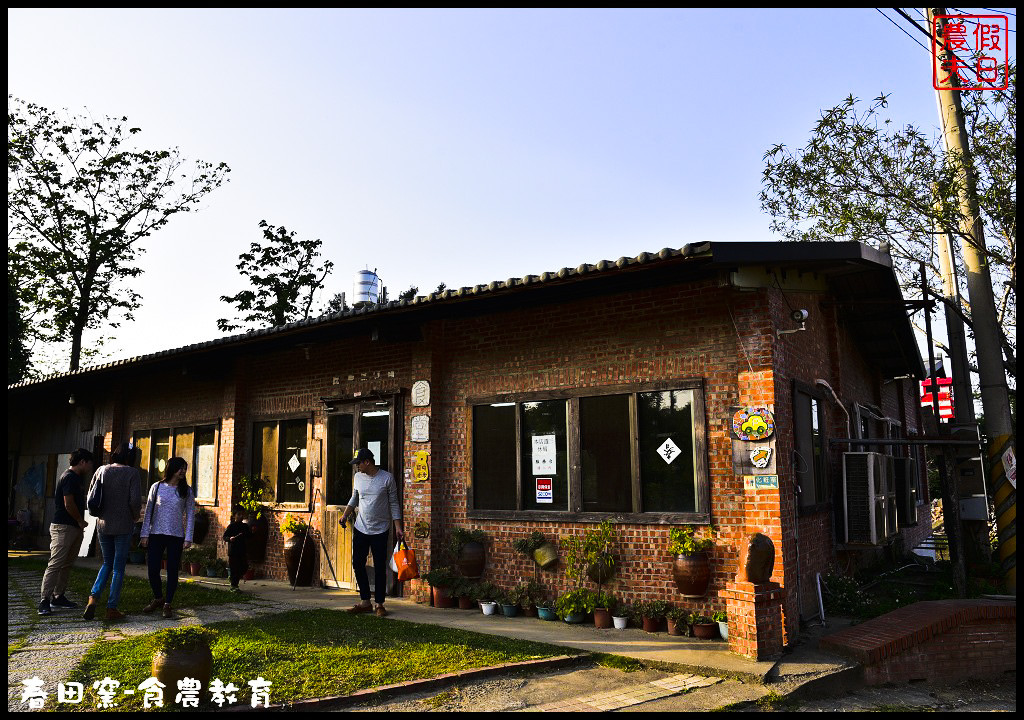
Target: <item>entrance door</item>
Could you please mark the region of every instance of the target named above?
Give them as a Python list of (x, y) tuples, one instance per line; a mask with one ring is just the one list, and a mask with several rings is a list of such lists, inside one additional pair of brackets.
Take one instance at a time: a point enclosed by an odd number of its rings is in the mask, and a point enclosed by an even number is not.
[[(328, 416), (326, 458), (326, 498), (323, 527), (325, 555), (321, 559), (321, 578), (324, 584), (332, 587), (355, 588), (356, 584), (352, 568), (352, 522), (348, 523), (346, 528), (340, 528), (339, 521), (352, 494), (353, 467), (350, 462), (359, 448), (367, 447), (373, 452), (378, 466), (393, 473), (397, 482), (399, 478), (394, 450), (397, 445), (394, 438), (395, 401), (380, 401), (340, 405)], [(369, 575), (372, 589), (373, 574), (371, 569)]]

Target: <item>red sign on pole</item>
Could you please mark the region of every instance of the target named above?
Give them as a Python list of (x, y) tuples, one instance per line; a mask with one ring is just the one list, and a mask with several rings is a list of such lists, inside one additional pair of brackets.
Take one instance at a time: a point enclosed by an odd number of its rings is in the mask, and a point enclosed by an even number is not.
[[(952, 383), (951, 378), (936, 378), (938, 409), (940, 419), (952, 419), (954, 415), (953, 411), (950, 387)], [(933, 399), (931, 390), (932, 384), (932, 379), (921, 380), (921, 406), (930, 408), (933, 407)]]
[(988, 89), (1003, 90), (1008, 88), (1008, 74), (999, 70), (1008, 66), (1008, 18), (1004, 15), (939, 15), (932, 19), (933, 88), (941, 90), (950, 88), (955, 77), (960, 88), (967, 90), (981, 90)]

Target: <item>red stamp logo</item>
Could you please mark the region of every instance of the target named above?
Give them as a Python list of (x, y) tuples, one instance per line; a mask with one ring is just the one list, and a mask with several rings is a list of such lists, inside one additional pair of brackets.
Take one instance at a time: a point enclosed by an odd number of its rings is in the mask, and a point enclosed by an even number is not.
[(1006, 68), (1008, 63), (1008, 18), (1004, 15), (940, 15), (934, 17), (932, 26), (933, 86), (937, 89), (947, 89), (953, 85), (955, 79), (960, 88), (965, 90), (1008, 89), (1007, 73), (999, 71)]

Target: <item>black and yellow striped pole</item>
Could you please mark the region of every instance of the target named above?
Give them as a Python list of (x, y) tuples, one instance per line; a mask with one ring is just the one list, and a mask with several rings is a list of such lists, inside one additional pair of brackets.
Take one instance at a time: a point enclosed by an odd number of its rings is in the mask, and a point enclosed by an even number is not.
[(990, 443), (988, 452), (992, 478), (997, 531), (999, 540), (999, 554), (1002, 574), (1007, 592), (1016, 595), (1015, 550), (1016, 546), (1015, 531), (1016, 522), (1015, 503), (1015, 448), (1010, 435), (1000, 435)]

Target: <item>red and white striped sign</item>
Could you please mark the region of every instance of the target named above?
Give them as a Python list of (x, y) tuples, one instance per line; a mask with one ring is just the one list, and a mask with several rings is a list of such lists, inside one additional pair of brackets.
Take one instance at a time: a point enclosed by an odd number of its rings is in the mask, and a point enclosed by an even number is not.
[[(942, 419), (952, 419), (954, 416), (951, 395), (951, 378), (936, 378), (935, 381), (938, 388), (937, 395), (939, 417)], [(932, 383), (932, 379), (921, 380), (921, 405), (924, 407), (933, 407), (933, 399), (931, 389)]]

